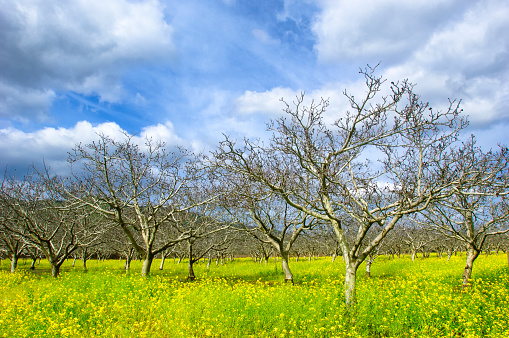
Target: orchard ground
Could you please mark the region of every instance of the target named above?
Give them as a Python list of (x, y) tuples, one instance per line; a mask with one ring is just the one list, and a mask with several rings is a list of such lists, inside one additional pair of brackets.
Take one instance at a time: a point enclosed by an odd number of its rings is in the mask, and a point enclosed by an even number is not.
[(290, 262), (296, 284), (284, 283), (280, 263), (272, 259), (268, 265), (255, 263), (250, 259), (236, 259), (223, 265), (212, 264), (208, 271), (205, 263), (196, 264), (195, 270), (198, 280), (187, 283), (187, 263), (175, 264), (168, 259), (163, 271), (154, 269), (149, 279), (141, 277), (141, 261), (132, 262), (130, 273), (124, 271), (124, 261), (88, 261), (88, 273), (78, 263), (73, 268), (71, 259), (61, 268), (61, 277), (57, 279), (51, 277), (49, 264), (43, 260), (34, 271), (29, 270), (30, 262), (20, 260), (18, 271), (11, 275), (9, 260), (4, 260), (0, 266), (0, 337), (302, 337), (509, 337), (509, 272), (506, 254), (481, 255), (476, 261), (471, 286), (463, 292), (461, 276), (465, 262), (465, 254), (459, 254), (450, 259), (434, 257), (412, 261), (408, 256), (392, 259), (383, 256), (376, 259), (371, 270), (371, 278), (365, 277), (361, 266), (358, 273), (358, 303), (354, 313), (346, 316), (344, 302), (344, 265), (340, 258), (332, 263), (329, 256), (309, 261), (305, 259)]

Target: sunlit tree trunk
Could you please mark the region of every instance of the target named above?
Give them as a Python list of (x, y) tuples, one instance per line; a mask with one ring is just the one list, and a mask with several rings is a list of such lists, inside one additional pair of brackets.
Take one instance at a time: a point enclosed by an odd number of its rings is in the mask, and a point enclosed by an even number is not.
[(356, 274), (358, 266), (354, 264), (350, 264), (346, 267), (345, 280), (345, 301), (347, 309), (351, 309), (356, 303)]
[(14, 273), (17, 267), (18, 263), (18, 256), (16, 252), (13, 252), (11, 255), (11, 273)]
[(163, 270), (164, 265), (166, 256), (164, 253), (165, 252), (161, 253), (161, 263), (159, 269), (159, 270)]
[(290, 269), (288, 262), (288, 252), (284, 252), (282, 251), (281, 253), (282, 267), (285, 277), (285, 282), (291, 282), (293, 285), (293, 275)]
[(371, 270), (370, 272), (371, 268), (372, 262), (369, 258), (366, 262), (366, 277), (370, 278), (371, 276)]
[(126, 256), (125, 269), (127, 271), (129, 271), (131, 262), (131, 258), (130, 255), (128, 255)]
[(142, 271), (142, 276), (146, 276), (145, 277), (149, 276), (152, 262), (153, 260), (153, 254), (149, 252), (148, 252), (143, 262)]
[(468, 282), (471, 278), (473, 268), (473, 264), (476, 258), (478, 257), (480, 252), (470, 245), (467, 250), (466, 266), (465, 267), (463, 275), (463, 289), (464, 289), (468, 286)]

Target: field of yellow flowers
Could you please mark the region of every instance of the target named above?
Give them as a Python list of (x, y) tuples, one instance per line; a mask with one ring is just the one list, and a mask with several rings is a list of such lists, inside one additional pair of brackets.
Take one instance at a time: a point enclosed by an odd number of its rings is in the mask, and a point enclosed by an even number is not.
[(50, 277), (49, 266), (43, 260), (33, 273), (22, 261), (16, 274), (9, 273), (9, 261), (3, 261), (0, 267), (0, 337), (300, 337), (509, 337), (509, 272), (506, 255), (493, 255), (478, 257), (474, 267), (472, 286), (465, 291), (461, 291), (461, 274), (465, 259), (464, 255), (453, 256), (450, 261), (433, 257), (412, 262), (408, 257), (390, 260), (380, 256), (372, 266), (372, 278), (365, 278), (361, 266), (358, 277), (358, 305), (354, 313), (346, 316), (343, 301), (344, 266), (340, 260), (332, 263), (329, 257), (290, 263), (297, 281), (295, 285), (282, 283), (280, 262), (271, 261), (270, 265), (258, 264), (249, 259), (237, 259), (222, 266), (212, 265), (208, 271), (204, 262), (196, 266), (197, 281), (185, 282), (187, 265), (167, 261), (164, 271), (157, 270), (158, 262), (154, 262), (153, 275), (145, 279), (140, 276), (141, 262), (133, 262), (130, 273), (123, 271), (123, 261), (88, 261), (88, 273), (81, 266), (71, 267), (72, 260), (62, 267), (60, 279)]

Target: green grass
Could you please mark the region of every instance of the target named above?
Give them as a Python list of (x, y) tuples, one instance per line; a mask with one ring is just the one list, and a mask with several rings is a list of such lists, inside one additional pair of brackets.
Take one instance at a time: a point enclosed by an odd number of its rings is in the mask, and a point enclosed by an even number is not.
[(343, 303), (344, 266), (340, 259), (333, 263), (327, 258), (320, 258), (311, 262), (304, 260), (290, 263), (297, 285), (284, 284), (280, 265), (272, 260), (267, 265), (255, 263), (249, 259), (240, 259), (217, 266), (213, 263), (208, 271), (204, 263), (198, 264), (195, 269), (198, 281), (186, 282), (187, 264), (175, 264), (169, 259), (163, 271), (158, 270), (159, 261), (154, 262), (151, 278), (145, 279), (140, 276), (142, 262), (133, 262), (129, 274), (123, 270), (123, 261), (89, 262), (87, 274), (79, 264), (72, 268), (70, 260), (62, 267), (60, 279), (51, 278), (48, 262), (42, 261), (34, 273), (28, 269), (30, 264), (21, 262), (16, 274), (9, 273), (9, 261), (3, 261), (0, 267), (0, 337), (207, 337), (465, 337), (509, 337), (509, 274), (506, 255), (480, 256), (475, 263), (472, 286), (466, 291), (461, 291), (461, 276), (465, 255), (451, 258), (450, 262), (434, 257), (413, 262), (408, 257), (389, 261), (384, 257), (377, 258), (372, 267), (372, 279), (365, 278), (362, 266), (358, 274), (358, 293), (359, 303), (354, 314), (347, 317)]

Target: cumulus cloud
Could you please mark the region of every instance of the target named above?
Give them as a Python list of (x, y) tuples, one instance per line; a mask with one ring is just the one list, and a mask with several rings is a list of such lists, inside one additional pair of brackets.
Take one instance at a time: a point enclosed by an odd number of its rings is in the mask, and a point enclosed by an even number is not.
[(464, 7), (465, 1), (416, 0), (412, 1), (384, 0), (340, 1), (330, 0), (321, 0), (322, 11), (316, 18), (313, 29), (317, 37), (316, 50), (320, 59), (324, 62), (340, 62), (346, 60), (377, 61), (382, 59), (386, 62), (396, 62), (406, 59), (413, 51), (430, 38), (436, 30), (456, 18), (458, 9)]
[(253, 114), (276, 115), (280, 115), (284, 106), (281, 102), (281, 98), (288, 100), (292, 100), (300, 92), (287, 88), (277, 87), (264, 92), (247, 91), (235, 100), (235, 112), (242, 115)]
[(432, 104), (443, 104), (449, 98), (461, 99), (464, 112), (469, 115), (471, 123), (475, 126), (486, 126), (492, 123), (509, 118), (509, 111), (506, 106), (509, 101), (509, 62), (509, 39), (504, 32), (509, 31), (509, 4), (496, 0), (491, 0), (477, 3), (469, 8), (460, 19), (444, 28), (435, 32), (432, 37), (405, 62), (391, 67), (387, 70), (387, 76), (402, 78), (408, 78), (417, 84), (416, 90), (423, 95), (424, 99), (432, 101)]
[[(117, 102), (123, 95), (121, 77), (126, 68), (139, 62), (169, 57), (175, 50), (172, 39), (173, 29), (165, 20), (162, 6), (155, 0), (138, 1), (116, 0), (105, 1), (97, 0), (82, 1), (78, 0), (63, 1), (53, 0), (19, 1), (0, 1), (0, 40), (2, 41), (0, 79), (0, 115), (18, 115), (20, 119), (43, 115), (51, 104), (51, 93), (64, 90), (71, 90), (81, 94), (98, 95), (102, 101)], [(26, 101), (32, 102), (31, 109), (23, 109)], [(16, 90), (20, 95), (12, 97), (8, 94)], [(41, 96), (45, 99), (34, 100), (33, 95)], [(10, 101), (5, 97), (11, 97)]]
[(461, 99), (465, 113), (469, 115), (472, 124), (476, 126), (487, 125), (509, 118), (509, 111), (506, 107), (509, 100), (509, 85), (506, 79), (509, 78), (509, 39), (507, 35), (509, 28), (509, 4), (504, 0), (470, 1), (426, 1), (366, 0), (358, 2), (324, 0), (320, 2), (322, 11), (316, 18), (313, 28), (317, 38), (315, 48), (320, 62), (333, 64), (355, 62), (359, 65), (382, 61), (381, 71), (387, 78), (394, 80), (407, 78), (416, 85), (416, 91), (422, 95), (423, 100), (431, 102), (433, 106), (445, 108), (449, 98)]
[[(8, 165), (11, 170), (26, 170), (28, 164), (33, 163), (37, 165), (43, 161), (58, 173), (65, 173), (69, 170), (66, 162), (68, 154), (77, 143), (87, 144), (99, 139), (99, 135), (105, 135), (116, 140), (123, 140), (126, 132), (116, 123), (110, 122), (93, 125), (86, 121), (82, 121), (70, 128), (45, 128), (32, 132), (26, 132), (13, 128), (0, 129), (0, 152), (2, 156), (0, 163), (3, 166)], [(167, 123), (144, 127), (138, 135), (133, 137), (133, 143), (143, 146), (147, 138), (152, 140), (165, 142), (168, 147), (187, 144), (177, 135), (171, 122), (167, 121)]]
[(351, 81), (337, 82), (333, 82), (325, 84), (319, 88), (306, 92), (302, 90), (294, 90), (290, 88), (276, 87), (263, 92), (250, 91), (246, 91), (240, 96), (235, 99), (234, 108), (234, 113), (239, 116), (256, 115), (273, 118), (283, 115), (283, 110), (287, 106), (280, 100), (283, 99), (293, 109), (298, 98), (304, 93), (304, 99), (300, 108), (308, 107), (312, 104), (315, 105), (319, 103), (321, 99), (328, 100), (330, 104), (324, 115), (325, 123), (332, 123), (345, 115), (347, 111), (351, 108), (348, 100), (343, 93), (345, 91), (359, 99), (366, 95), (366, 87), (364, 78), (358, 78)]

